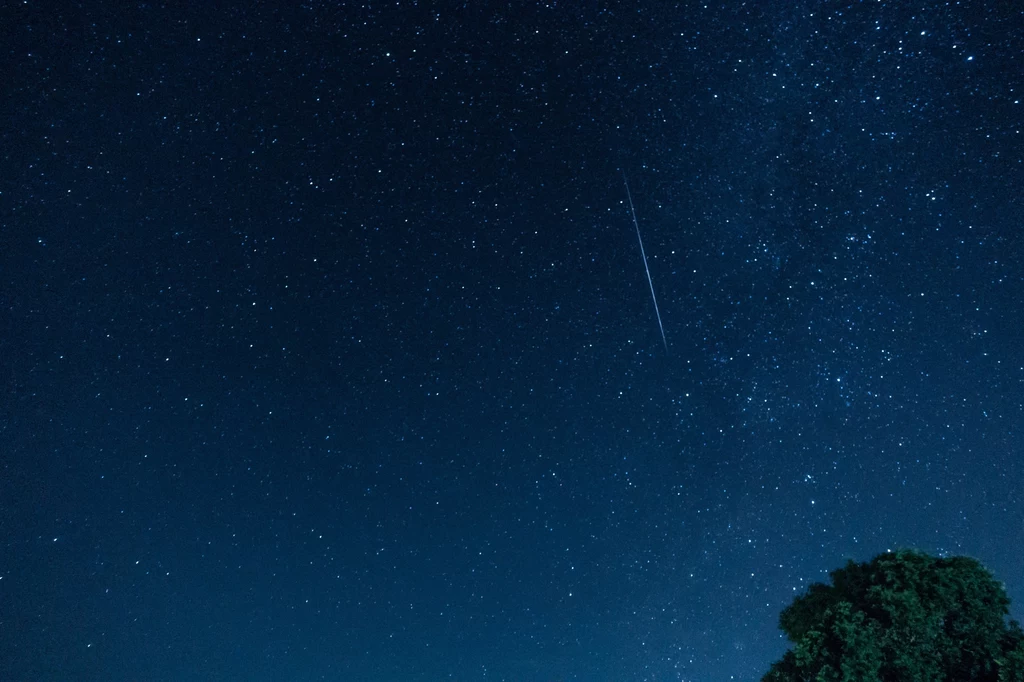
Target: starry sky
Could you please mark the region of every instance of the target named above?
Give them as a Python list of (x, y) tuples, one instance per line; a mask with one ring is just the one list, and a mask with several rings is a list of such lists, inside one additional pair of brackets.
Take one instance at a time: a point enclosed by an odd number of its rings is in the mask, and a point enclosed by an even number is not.
[[(476, 2), (44, 3), (26, 0), (1, 11), (0, 167), (0, 678), (14, 680), (756, 680), (785, 649), (777, 614), (826, 571), (898, 547), (977, 557), (1006, 583), (1018, 618), (1024, 601), (1024, 232), (1024, 13), (1011, 2)], [(627, 178), (650, 273), (649, 285), (626, 190)]]

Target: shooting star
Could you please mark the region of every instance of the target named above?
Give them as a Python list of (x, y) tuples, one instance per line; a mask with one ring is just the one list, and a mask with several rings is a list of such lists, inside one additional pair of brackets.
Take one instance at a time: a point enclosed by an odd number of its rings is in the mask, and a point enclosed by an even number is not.
[(666, 353), (668, 353), (667, 341), (664, 330), (656, 298), (652, 279), (644, 249), (636, 215), (634, 206), (632, 201), (631, 194), (625, 172), (623, 170), (623, 178), (631, 211), (632, 219), (634, 224), (647, 277), (649, 284), (657, 320)]

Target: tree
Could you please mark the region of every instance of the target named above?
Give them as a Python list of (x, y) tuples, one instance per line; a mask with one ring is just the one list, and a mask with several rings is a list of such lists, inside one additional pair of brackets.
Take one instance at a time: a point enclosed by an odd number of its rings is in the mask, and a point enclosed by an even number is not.
[(780, 627), (794, 645), (763, 677), (761, 682), (1024, 682), (1024, 633), (1016, 621), (1006, 622), (1010, 602), (1003, 587), (978, 561), (967, 557), (937, 558), (915, 551), (905, 550), (879, 555), (867, 563), (848, 562), (846, 566), (831, 573), (831, 585), (815, 584), (781, 613)]

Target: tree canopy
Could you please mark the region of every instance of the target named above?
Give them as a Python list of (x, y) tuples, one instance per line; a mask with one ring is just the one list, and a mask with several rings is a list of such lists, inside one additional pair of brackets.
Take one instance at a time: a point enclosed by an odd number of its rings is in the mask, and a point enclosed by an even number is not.
[(1006, 622), (1010, 602), (1003, 587), (978, 561), (965, 557), (939, 558), (908, 549), (880, 555), (866, 563), (848, 562), (846, 566), (831, 573), (831, 585), (815, 583), (780, 614), (780, 627), (794, 646), (761, 678), (764, 682), (1024, 682), (1024, 633), (1016, 621)]

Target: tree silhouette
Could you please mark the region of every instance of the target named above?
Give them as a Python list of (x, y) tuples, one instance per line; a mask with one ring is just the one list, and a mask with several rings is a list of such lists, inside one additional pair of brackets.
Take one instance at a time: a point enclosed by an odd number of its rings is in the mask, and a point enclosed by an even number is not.
[(794, 646), (761, 678), (764, 682), (1024, 682), (1024, 633), (1016, 621), (1006, 622), (1010, 602), (1003, 587), (978, 561), (967, 557), (937, 558), (915, 551), (905, 550), (879, 555), (867, 563), (848, 562), (846, 566), (831, 573), (831, 585), (815, 584), (781, 613), (780, 626)]

